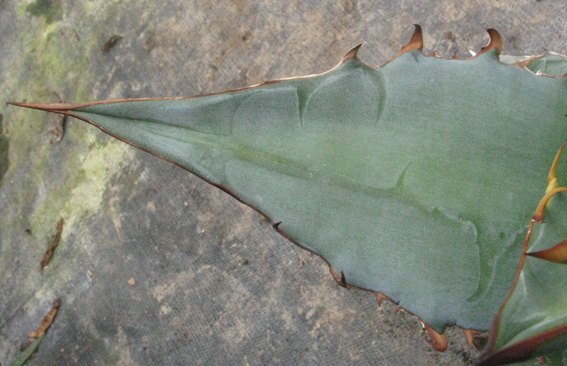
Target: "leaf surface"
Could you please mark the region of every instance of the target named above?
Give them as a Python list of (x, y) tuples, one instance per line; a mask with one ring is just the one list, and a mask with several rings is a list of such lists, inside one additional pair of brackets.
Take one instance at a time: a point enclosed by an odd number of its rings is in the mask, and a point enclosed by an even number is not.
[[(480, 360), (480, 365), (490, 365), (521, 361), (561, 350), (567, 350), (567, 266), (563, 263), (550, 262), (545, 259), (526, 255), (521, 262), (513, 288), (494, 320), (490, 333), (490, 341)], [(555, 243), (567, 237), (567, 196), (563, 193), (558, 193), (552, 200), (546, 211), (542, 223), (533, 222), (533, 227), (527, 237), (525, 245), (529, 253), (544, 251), (551, 247), (556, 247)]]
[(439, 332), (452, 323), (468, 329), (487, 330), (512, 284), (530, 219), (546, 187), (545, 178), (558, 148), (567, 138), (567, 79), (542, 77), (516, 66), (501, 64), (497, 50), (489, 50), (470, 60), (444, 60), (425, 56), (416, 48), (375, 69), (350, 56), (330, 72), (310, 77), (286, 79), (234, 91), (189, 98), (111, 101), (73, 105), (26, 105), (78, 117), (125, 141), (179, 165), (228, 192), (267, 216), (281, 233), (299, 245), (323, 257), (343, 284), (385, 294)]

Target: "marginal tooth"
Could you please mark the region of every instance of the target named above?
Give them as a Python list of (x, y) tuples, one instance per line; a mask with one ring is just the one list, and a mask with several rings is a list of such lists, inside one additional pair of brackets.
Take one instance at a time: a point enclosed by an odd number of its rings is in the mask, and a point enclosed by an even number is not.
[(334, 268), (330, 267), (330, 272), (337, 284), (342, 287), (346, 287), (346, 281), (343, 281), (344, 275), (344, 274), (342, 271), (340, 277)]
[(342, 63), (344, 63), (351, 59), (355, 59), (359, 58), (357, 56), (359, 50), (363, 44), (364, 43), (361, 43), (351, 49), (343, 58), (341, 62)]
[(561, 146), (556, 155), (552, 164), (552, 166), (548, 175), (548, 185), (546, 189), (546, 193), (558, 187), (558, 181), (556, 175), (557, 166), (561, 155), (566, 143), (564, 142)]
[(423, 48), (423, 42), (422, 29), (420, 25), (416, 24), (414, 24), (415, 29), (413, 34), (408, 44), (407, 44), (401, 48), (400, 55), (407, 52), (414, 50), (422, 50)]
[(542, 223), (544, 214), (546, 208), (549, 203), (552, 196), (559, 192), (567, 190), (567, 188), (563, 187), (558, 187), (558, 181), (556, 176), (556, 172), (559, 160), (566, 143), (564, 142), (561, 146), (556, 155), (553, 162), (549, 172), (547, 180), (548, 184), (546, 188), (546, 193), (539, 203), (534, 214), (533, 219), (537, 222)]
[(473, 344), (474, 336), (480, 332), (475, 330), (469, 329), (462, 329), (464, 334), (466, 338), (469, 349), (472, 349)]
[(377, 294), (376, 292), (376, 299), (379, 306), (381, 306), (383, 301), (385, 300), (394, 303), (394, 301), (382, 293), (378, 292)]
[(424, 324), (423, 330), (427, 332), (430, 338), (431, 339), (425, 338), (426, 343), (435, 350), (440, 352), (444, 352), (448, 346), (448, 342), (446, 334), (440, 334), (428, 325)]
[(556, 245), (551, 248), (535, 252), (525, 254), (527, 255), (538, 258), (557, 263), (563, 264), (567, 264), (567, 240)]
[(479, 55), (493, 49), (496, 49), (500, 55), (502, 53), (503, 43), (502, 37), (501, 36), (498, 31), (493, 28), (488, 28), (487, 31), (490, 37), (490, 41), (489, 42), (486, 46), (482, 47), (480, 51), (477, 55)]
[(537, 207), (533, 217), (533, 220), (539, 223), (542, 223), (545, 212), (545, 210), (547, 206), (547, 204), (553, 195), (558, 194), (556, 193), (567, 191), (567, 187), (559, 187), (553, 189), (545, 194), (543, 198), (540, 201)]

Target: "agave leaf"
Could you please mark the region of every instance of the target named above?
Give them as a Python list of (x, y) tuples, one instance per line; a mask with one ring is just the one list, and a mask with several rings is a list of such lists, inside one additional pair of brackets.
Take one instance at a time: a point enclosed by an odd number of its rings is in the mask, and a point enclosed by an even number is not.
[(513, 282), (530, 219), (545, 189), (545, 176), (559, 146), (567, 139), (567, 80), (537, 75), (524, 69), (525, 65), (506, 65), (499, 61), (500, 36), (491, 29), (491, 43), (476, 57), (469, 60), (446, 60), (423, 56), (420, 33), (395, 59), (375, 69), (358, 60), (355, 47), (337, 67), (324, 74), (279, 80), (243, 89), (188, 98), (120, 100), (79, 104), (18, 104), (77, 117), (122, 140), (183, 167), (260, 211), (273, 222), (276, 229), (295, 243), (325, 258), (340, 285), (365, 289), (382, 294), (422, 319), (432, 334), (441, 333), (447, 325), (455, 324), (467, 329), (487, 330)]
[[(523, 255), (513, 288), (495, 318), (490, 333), (490, 339), (478, 365), (486, 365), (516, 362), (567, 349), (567, 267), (562, 263), (550, 262), (544, 259), (528, 255)], [(547, 208), (541, 223), (538, 217), (533, 220), (525, 242), (525, 250), (538, 253), (558, 246), (552, 244), (567, 237), (567, 196), (563, 193), (558, 193)]]
[(45, 338), (45, 333), (44, 333), (34, 340), (32, 344), (31, 344), (24, 350), (19, 354), (17, 358), (10, 363), (9, 366), (20, 366), (25, 365), (32, 355), (37, 349), (43, 340), (44, 336)]

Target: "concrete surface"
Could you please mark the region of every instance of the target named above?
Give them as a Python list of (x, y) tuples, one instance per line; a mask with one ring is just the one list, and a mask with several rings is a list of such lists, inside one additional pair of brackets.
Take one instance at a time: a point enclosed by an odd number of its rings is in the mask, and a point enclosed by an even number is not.
[[(283, 239), (258, 214), (181, 169), (117, 141), (78, 120), (67, 120), (64, 138), (57, 144), (49, 129), (61, 121), (58, 116), (6, 106), (7, 101), (58, 101), (59, 93), (67, 103), (116, 98), (194, 95), (244, 86), (275, 78), (322, 72), (335, 65), (351, 47), (365, 40), (360, 56), (373, 65), (391, 59), (410, 38), (414, 22), (424, 26), (425, 51), (448, 57), (455, 53), (463, 57), (487, 43), (486, 27), (495, 27), (503, 34), (507, 54), (533, 54), (548, 50), (567, 53), (564, 1), (387, 1), (339, 0), (327, 3), (304, 1), (202, 1), (2, 0), (0, 6), (0, 365), (6, 365), (14, 358), (56, 298), (62, 299), (59, 314), (29, 365), (350, 365), (469, 365), (473, 356), (458, 329), (449, 329), (450, 347), (444, 354), (431, 351), (419, 333), (420, 325), (408, 315), (395, 314), (392, 305), (379, 310), (372, 294), (346, 290), (335, 285), (324, 262)], [(65, 218), (62, 239), (48, 268), (38, 271), (40, 258), (53, 237), (59, 218)], [(112, 35), (122, 36), (107, 53), (102, 50)]]

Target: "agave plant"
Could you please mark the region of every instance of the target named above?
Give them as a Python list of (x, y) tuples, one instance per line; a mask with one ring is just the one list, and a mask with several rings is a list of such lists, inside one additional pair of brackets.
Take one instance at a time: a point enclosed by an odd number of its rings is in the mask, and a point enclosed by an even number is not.
[(567, 202), (566, 192), (567, 165), (560, 155), (567, 137), (567, 97), (566, 58), (553, 54), (523, 58), (500, 56), (503, 41), (497, 31), (489, 29), (490, 43), (471, 59), (441, 59), (433, 55), (424, 55), (421, 28), (417, 26), (414, 34), (395, 59), (373, 68), (357, 58), (358, 46), (352, 49), (336, 67), (322, 74), (276, 80), (244, 88), (194, 97), (117, 100), (76, 104), (11, 103), (79, 118), (121, 140), (186, 169), (264, 214), (277, 231), (294, 243), (324, 258), (338, 285), (375, 292), (378, 302), (389, 300), (419, 318), (428, 334), (427, 342), (438, 351), (448, 348), (444, 329), (452, 324), (463, 329), (471, 345), (474, 336), (489, 329), (489, 339), (478, 363), (484, 365), (509, 363), (543, 356), (562, 365), (567, 343)]

